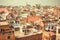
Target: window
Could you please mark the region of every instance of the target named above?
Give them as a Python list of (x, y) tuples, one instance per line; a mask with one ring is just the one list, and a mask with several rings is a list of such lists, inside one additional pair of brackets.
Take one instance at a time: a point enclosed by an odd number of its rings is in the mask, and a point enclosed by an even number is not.
[(10, 36), (8, 36), (8, 39), (10, 39)]
[(58, 29), (58, 33), (60, 33), (60, 29)]
[(1, 17), (0, 15), (0, 20), (5, 20)]

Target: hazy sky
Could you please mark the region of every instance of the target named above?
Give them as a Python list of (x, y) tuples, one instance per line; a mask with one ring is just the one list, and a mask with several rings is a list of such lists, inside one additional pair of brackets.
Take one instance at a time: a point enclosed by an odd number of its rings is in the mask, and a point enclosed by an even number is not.
[(41, 5), (60, 5), (60, 0), (0, 0), (0, 5), (26, 5), (24, 4), (28, 3), (32, 5), (36, 4), (39, 3), (37, 4), (41, 3)]

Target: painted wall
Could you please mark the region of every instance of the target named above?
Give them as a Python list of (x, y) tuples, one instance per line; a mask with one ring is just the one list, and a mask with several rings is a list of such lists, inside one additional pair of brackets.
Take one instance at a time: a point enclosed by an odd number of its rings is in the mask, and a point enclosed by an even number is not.
[(0, 0), (0, 5), (26, 5), (24, 4), (28, 3), (32, 5), (36, 4), (37, 3), (41, 3), (41, 5), (60, 5), (60, 0)]

